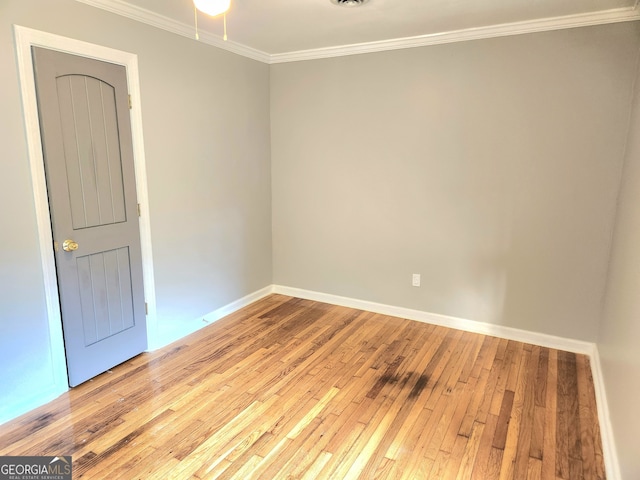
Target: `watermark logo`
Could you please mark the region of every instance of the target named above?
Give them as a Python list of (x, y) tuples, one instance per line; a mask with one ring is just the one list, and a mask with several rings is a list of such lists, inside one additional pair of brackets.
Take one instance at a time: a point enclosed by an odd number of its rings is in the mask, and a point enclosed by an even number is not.
[(0, 457), (0, 480), (72, 480), (72, 456), (10, 456), (8, 457)]

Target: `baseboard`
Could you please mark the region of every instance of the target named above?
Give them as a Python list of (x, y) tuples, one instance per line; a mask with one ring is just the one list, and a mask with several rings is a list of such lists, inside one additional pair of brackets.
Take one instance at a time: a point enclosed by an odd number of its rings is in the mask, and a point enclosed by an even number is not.
[(236, 311), (273, 293), (273, 286), (270, 285), (259, 290), (239, 299), (212, 312), (204, 316), (204, 318), (207, 322), (212, 323)]
[(273, 285), (273, 292), (296, 297), (384, 314), (476, 333), (498, 337), (571, 352), (585, 354), (591, 356), (595, 348), (595, 344), (588, 342), (545, 334), (523, 330), (515, 328), (481, 322), (405, 308), (318, 292), (278, 285)]
[(621, 480), (621, 472), (613, 433), (613, 429), (610, 417), (605, 385), (604, 378), (601, 366), (598, 348), (596, 346), (593, 353), (590, 358), (599, 420), (603, 447), (603, 454), (606, 472), (606, 476), (608, 480)]
[(244, 307), (273, 293), (272, 285), (263, 288), (217, 309), (209, 313), (188, 322), (183, 322), (173, 325), (159, 325), (158, 330), (158, 337), (154, 343), (153, 350), (163, 347), (181, 339), (186, 336), (191, 334)]

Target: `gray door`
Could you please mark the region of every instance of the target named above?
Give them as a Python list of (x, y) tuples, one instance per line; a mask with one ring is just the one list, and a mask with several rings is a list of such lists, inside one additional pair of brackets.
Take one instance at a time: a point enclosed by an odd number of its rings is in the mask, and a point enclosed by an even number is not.
[(141, 254), (126, 71), (126, 67), (35, 47), (33, 51), (36, 86), (60, 300), (66, 356), (70, 385), (75, 386), (144, 351), (147, 345)]

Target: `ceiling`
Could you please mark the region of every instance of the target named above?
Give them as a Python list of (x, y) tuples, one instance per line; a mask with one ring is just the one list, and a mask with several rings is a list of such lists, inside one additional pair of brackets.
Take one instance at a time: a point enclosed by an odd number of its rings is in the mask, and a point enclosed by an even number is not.
[[(639, 0), (369, 0), (366, 4), (356, 7), (342, 7), (334, 5), (330, 0), (231, 0), (231, 8), (227, 15), (229, 42), (222, 41), (223, 26), (221, 17), (211, 18), (199, 12), (198, 23), (202, 41), (269, 63), (334, 56), (506, 35), (623, 21), (640, 20)], [(194, 37), (194, 10), (192, 0), (77, 0), (82, 2), (184, 35)]]

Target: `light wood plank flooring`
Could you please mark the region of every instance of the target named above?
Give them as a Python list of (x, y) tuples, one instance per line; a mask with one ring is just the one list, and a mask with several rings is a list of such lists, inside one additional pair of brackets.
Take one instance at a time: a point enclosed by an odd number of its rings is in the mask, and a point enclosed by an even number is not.
[(516, 479), (605, 479), (602, 451), (590, 365), (586, 356), (280, 295), (272, 295), (164, 349), (139, 356), (78, 387), (49, 404), (0, 427), (0, 455), (73, 455), (74, 478), (147, 479), (153, 478), (246, 479)]

